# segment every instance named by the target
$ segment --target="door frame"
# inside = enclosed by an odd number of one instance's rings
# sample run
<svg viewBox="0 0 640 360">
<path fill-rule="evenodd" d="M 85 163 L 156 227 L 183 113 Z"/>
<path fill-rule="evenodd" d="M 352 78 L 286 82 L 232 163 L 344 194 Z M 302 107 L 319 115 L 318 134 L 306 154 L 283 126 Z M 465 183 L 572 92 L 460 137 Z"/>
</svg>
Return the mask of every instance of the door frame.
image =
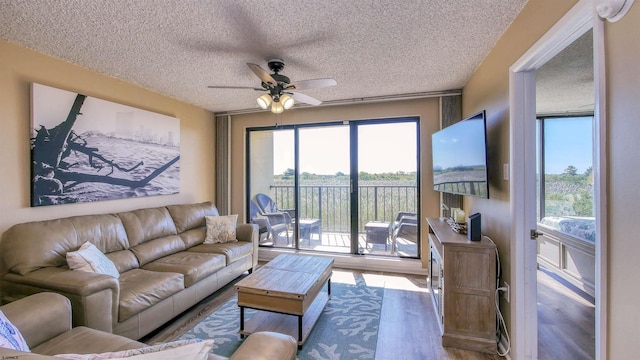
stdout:
<svg viewBox="0 0 640 360">
<path fill-rule="evenodd" d="M 510 209 L 511 219 L 510 254 L 513 289 L 512 301 L 510 305 L 512 340 L 512 357 L 516 359 L 536 359 L 538 342 L 537 325 L 536 242 L 530 239 L 530 229 L 536 229 L 535 165 L 536 161 L 535 140 L 535 121 L 536 116 L 535 95 L 535 71 L 587 31 L 593 29 L 595 106 L 594 117 L 594 194 L 596 225 L 596 288 L 595 305 L 596 359 L 606 359 L 607 319 L 606 313 L 607 301 L 607 215 L 606 176 L 607 172 L 606 153 L 606 111 L 604 39 L 604 23 L 595 16 L 593 0 L 581 0 L 571 9 L 542 37 L 510 67 L 509 80 L 510 114 Z"/>
<path fill-rule="evenodd" d="M 251 156 L 252 152 L 251 145 L 251 134 L 255 132 L 289 130 L 293 131 L 294 161 L 293 167 L 295 172 L 294 185 L 294 201 L 296 209 L 299 209 L 300 167 L 299 138 L 301 129 L 307 129 L 344 126 L 349 130 L 350 186 L 349 194 L 350 198 L 350 249 L 349 253 L 318 251 L 313 251 L 300 248 L 300 234 L 298 230 L 294 234 L 295 251 L 308 251 L 319 254 L 330 254 L 342 256 L 346 255 L 360 257 L 358 224 L 359 218 L 358 166 L 359 162 L 358 155 L 358 131 L 359 127 L 370 125 L 390 125 L 402 123 L 415 124 L 415 131 L 416 151 L 415 155 L 416 167 L 416 212 L 419 219 L 421 215 L 421 167 L 420 157 L 421 149 L 420 115 L 406 115 L 405 116 L 383 117 L 374 117 L 369 119 L 347 120 L 268 126 L 249 127 L 245 129 L 245 194 L 253 194 L 251 179 L 252 165 Z M 416 246 L 417 260 L 422 260 L 421 242 L 421 223 L 417 222 L 417 228 L 418 240 Z M 245 200 L 246 218 L 250 218 L 249 212 L 251 196 L 247 195 Z M 296 222 L 300 215 L 300 211 L 296 211 Z M 390 253 L 389 258 L 400 258 Z M 275 251 L 284 250 L 276 247 Z"/>
</svg>

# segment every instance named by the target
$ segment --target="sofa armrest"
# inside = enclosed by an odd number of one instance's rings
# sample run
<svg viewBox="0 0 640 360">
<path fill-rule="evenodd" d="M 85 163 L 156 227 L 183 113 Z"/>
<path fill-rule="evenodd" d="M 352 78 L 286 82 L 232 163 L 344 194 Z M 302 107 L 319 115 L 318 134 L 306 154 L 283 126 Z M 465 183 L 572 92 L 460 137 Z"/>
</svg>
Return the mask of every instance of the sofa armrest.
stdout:
<svg viewBox="0 0 640 360">
<path fill-rule="evenodd" d="M 115 292 L 119 292 L 119 287 L 118 280 L 111 276 L 107 275 L 55 267 L 49 267 L 34 271 L 24 276 L 11 273 L 5 274 L 2 281 L 32 286 L 44 289 L 50 289 L 55 292 L 86 296 L 100 291 L 105 289 L 109 289 Z"/>
<path fill-rule="evenodd" d="M 5 296 L 14 299 L 41 292 L 56 292 L 71 300 L 73 316 L 73 327 L 81 325 L 108 332 L 112 332 L 114 320 L 117 319 L 118 310 L 119 284 L 118 280 L 108 275 L 66 269 L 64 268 L 49 267 L 34 271 L 24 276 L 11 273 L 4 274 L 0 281 L 0 285 Z"/>
<path fill-rule="evenodd" d="M 257 236 L 258 226 L 254 224 L 247 223 L 245 224 L 238 224 L 236 228 L 236 237 L 238 241 L 243 241 L 248 242 L 257 241 L 258 240 Z"/>
<path fill-rule="evenodd" d="M 37 346 L 59 335 L 71 330 L 72 326 L 71 302 L 65 297 L 59 294 L 48 292 L 42 292 L 18 300 L 5 305 L 0 308 L 10 321 L 19 329 L 25 340 L 30 348 Z"/>
<path fill-rule="evenodd" d="M 238 241 L 252 242 L 253 246 L 253 269 L 256 269 L 258 264 L 258 255 L 259 237 L 258 230 L 259 228 L 257 224 L 238 224 L 236 230 L 236 237 Z"/>
</svg>

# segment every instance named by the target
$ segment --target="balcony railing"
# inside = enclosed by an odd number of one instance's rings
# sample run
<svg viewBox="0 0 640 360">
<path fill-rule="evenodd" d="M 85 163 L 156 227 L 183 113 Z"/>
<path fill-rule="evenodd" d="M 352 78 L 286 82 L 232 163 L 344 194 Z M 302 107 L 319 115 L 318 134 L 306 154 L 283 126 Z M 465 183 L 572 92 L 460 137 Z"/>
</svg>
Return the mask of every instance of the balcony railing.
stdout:
<svg viewBox="0 0 640 360">
<path fill-rule="evenodd" d="M 298 211 L 300 218 L 317 218 L 322 219 L 322 231 L 337 232 L 350 232 L 350 187 L 346 185 L 301 185 Z M 372 221 L 379 221 L 390 222 L 394 221 L 399 211 L 417 212 L 417 187 L 410 185 L 363 185 L 358 187 L 359 198 L 358 205 L 358 229 L 362 232 L 366 223 Z M 294 196 L 295 192 L 294 186 L 271 186 L 271 195 L 281 209 L 296 209 Z"/>
</svg>

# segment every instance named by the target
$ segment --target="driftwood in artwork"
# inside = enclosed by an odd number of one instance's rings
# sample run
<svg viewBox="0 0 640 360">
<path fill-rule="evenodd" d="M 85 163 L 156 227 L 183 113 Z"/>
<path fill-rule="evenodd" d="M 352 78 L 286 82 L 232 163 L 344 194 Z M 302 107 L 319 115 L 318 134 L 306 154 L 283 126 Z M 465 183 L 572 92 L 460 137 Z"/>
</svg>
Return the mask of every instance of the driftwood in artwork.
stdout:
<svg viewBox="0 0 640 360">
<path fill-rule="evenodd" d="M 179 155 L 173 159 L 144 178 L 139 180 L 133 180 L 121 178 L 113 178 L 106 175 L 83 174 L 61 169 L 58 169 L 56 177 L 64 183 L 70 182 L 70 184 L 64 186 L 66 190 L 78 184 L 84 182 L 100 182 L 115 185 L 120 185 L 135 188 L 144 186 L 172 165 L 179 160 Z M 142 165 L 142 162 L 135 166 Z"/>
<path fill-rule="evenodd" d="M 89 146 L 86 140 L 72 130 L 78 118 L 86 96 L 78 93 L 66 119 L 55 127 L 48 129 L 42 124 L 31 141 L 31 146 L 33 167 L 32 180 L 32 201 L 34 206 L 52 204 L 50 197 L 63 194 L 79 184 L 84 183 L 100 183 L 124 186 L 135 189 L 143 187 L 179 160 L 179 155 L 169 161 L 141 179 L 131 179 L 111 176 L 116 169 L 121 173 L 129 173 L 144 165 L 144 161 L 139 161 L 131 166 L 124 166 L 109 158 L 96 147 Z M 95 169 L 95 174 L 73 170 L 80 165 L 77 161 L 68 161 L 72 154 L 77 159 L 79 153 L 87 157 L 87 161 L 83 161 L 85 168 Z M 107 173 L 99 174 L 104 169 L 108 169 Z"/>
</svg>

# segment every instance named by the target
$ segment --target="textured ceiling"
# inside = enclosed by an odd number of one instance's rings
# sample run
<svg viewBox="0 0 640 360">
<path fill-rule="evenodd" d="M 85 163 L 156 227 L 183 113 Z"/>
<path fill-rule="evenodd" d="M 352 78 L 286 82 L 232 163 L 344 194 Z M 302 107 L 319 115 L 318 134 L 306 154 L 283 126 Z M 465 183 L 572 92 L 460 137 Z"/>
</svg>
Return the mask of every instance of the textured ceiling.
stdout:
<svg viewBox="0 0 640 360">
<path fill-rule="evenodd" d="M 429 0 L 405 2 L 372 0 L 358 1 L 331 0 L 319 1 L 255 0 L 181 1 L 138 0 L 134 1 L 73 0 L 48 0 L 30 1 L 4 0 L 0 3 L 0 37 L 36 50 L 216 112 L 257 108 L 255 100 L 259 94 L 252 90 L 208 89 L 207 85 L 259 86 L 260 82 L 247 66 L 248 62 L 256 63 L 267 69 L 266 61 L 275 57 L 283 59 L 287 65 L 282 73 L 294 80 L 334 77 L 339 85 L 329 88 L 300 91 L 324 101 L 341 100 L 456 89 L 461 88 L 523 6 L 527 0 L 485 0 L 443 1 Z"/>
<path fill-rule="evenodd" d="M 287 64 L 282 73 L 294 81 L 319 78 L 335 78 L 338 86 L 301 92 L 327 102 L 461 89 L 468 79 L 524 5 L 527 0 L 465 0 L 447 1 L 427 0 L 406 2 L 373 0 L 348 1 L 342 0 L 309 1 L 261 0 L 164 0 L 46 0 L 32 1 L 2 0 L 0 4 L 0 37 L 61 59 L 216 112 L 257 109 L 255 99 L 261 93 L 244 89 L 209 89 L 206 85 L 259 87 L 260 82 L 245 64 L 256 63 L 267 69 L 266 60 L 280 57 Z"/>
<path fill-rule="evenodd" d="M 592 31 L 588 31 L 536 71 L 536 112 L 541 115 L 559 115 L 575 113 L 593 113 L 595 101 L 593 50 L 593 40 Z"/>
</svg>

